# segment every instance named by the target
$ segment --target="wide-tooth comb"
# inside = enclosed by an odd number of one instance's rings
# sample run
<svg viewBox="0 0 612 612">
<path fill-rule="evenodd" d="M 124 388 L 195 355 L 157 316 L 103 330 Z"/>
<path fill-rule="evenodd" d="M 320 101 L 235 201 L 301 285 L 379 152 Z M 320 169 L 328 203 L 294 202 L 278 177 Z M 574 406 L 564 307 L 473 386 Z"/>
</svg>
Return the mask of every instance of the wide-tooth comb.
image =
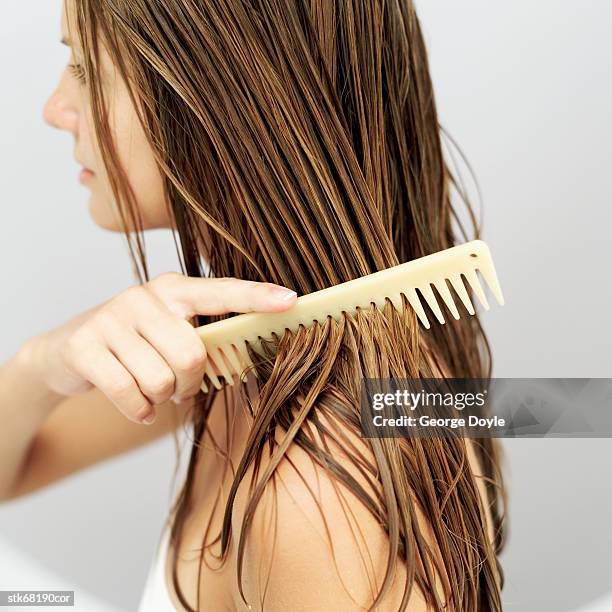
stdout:
<svg viewBox="0 0 612 612">
<path fill-rule="evenodd" d="M 439 322 L 445 324 L 444 317 L 432 288 L 434 286 L 455 319 L 459 319 L 460 315 L 447 284 L 448 280 L 468 312 L 473 315 L 475 311 L 461 276 L 463 275 L 485 309 L 489 310 L 489 304 L 475 271 L 479 270 L 499 304 L 503 305 L 504 301 L 489 248 L 483 240 L 474 240 L 369 275 L 298 297 L 294 306 L 287 311 L 274 313 L 245 313 L 196 328 L 207 350 L 208 358 L 201 390 L 208 392 L 207 377 L 216 389 L 220 389 L 222 384 L 213 368 L 212 360 L 227 383 L 233 385 L 233 377 L 252 364 L 246 343 L 256 344 L 274 335 L 281 336 L 285 330 L 297 331 L 300 325 L 309 326 L 315 321 L 324 321 L 328 315 L 338 320 L 343 312 L 354 313 L 358 307 L 368 308 L 372 302 L 381 310 L 388 298 L 398 310 L 403 307 L 402 294 L 406 297 L 424 327 L 429 329 L 430 325 L 417 291 L 419 290 Z"/>
</svg>

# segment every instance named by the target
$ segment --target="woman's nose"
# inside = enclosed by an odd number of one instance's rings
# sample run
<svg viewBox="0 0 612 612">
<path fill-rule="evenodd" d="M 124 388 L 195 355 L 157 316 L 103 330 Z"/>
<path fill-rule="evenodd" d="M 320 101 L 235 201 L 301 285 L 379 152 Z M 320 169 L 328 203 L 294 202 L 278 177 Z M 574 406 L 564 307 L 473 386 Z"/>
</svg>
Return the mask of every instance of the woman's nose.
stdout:
<svg viewBox="0 0 612 612">
<path fill-rule="evenodd" d="M 43 118 L 48 124 L 56 128 L 69 131 L 76 135 L 79 119 L 78 113 L 75 108 L 70 106 L 59 90 L 56 90 L 49 98 L 45 104 L 43 110 Z"/>
</svg>

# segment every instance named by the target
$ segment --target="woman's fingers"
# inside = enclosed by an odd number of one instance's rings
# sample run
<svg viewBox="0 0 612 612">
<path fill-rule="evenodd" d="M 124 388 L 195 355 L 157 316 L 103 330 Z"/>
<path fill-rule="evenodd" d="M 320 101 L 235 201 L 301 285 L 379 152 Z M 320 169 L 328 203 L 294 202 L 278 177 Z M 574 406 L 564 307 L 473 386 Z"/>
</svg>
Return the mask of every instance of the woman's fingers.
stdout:
<svg viewBox="0 0 612 612">
<path fill-rule="evenodd" d="M 156 278 L 143 287 L 133 287 L 122 294 L 120 299 L 101 311 L 98 323 L 114 353 L 134 377 L 145 396 L 155 405 L 171 398 L 177 402 L 197 394 L 201 386 L 207 359 L 206 350 L 197 332 L 187 320 L 196 314 L 217 314 L 230 312 L 267 311 L 283 310 L 291 306 L 296 296 L 295 292 L 272 284 L 241 280 L 232 278 L 212 279 L 193 278 L 171 273 Z M 112 328 L 119 319 L 136 333 L 131 334 Z M 168 368 L 164 369 L 155 355 L 159 355 Z M 142 336 L 145 346 L 136 338 Z M 107 316 L 114 309 L 115 317 Z"/>
<path fill-rule="evenodd" d="M 129 312 L 129 324 L 133 331 L 147 343 L 151 350 L 159 354 L 173 374 L 173 385 L 169 394 L 166 388 L 163 393 L 164 401 L 174 395 L 178 399 L 195 395 L 200 387 L 204 374 L 206 362 L 206 350 L 199 336 L 191 324 L 170 311 L 165 303 L 150 292 L 145 292 L 131 302 Z"/>
<path fill-rule="evenodd" d="M 148 284 L 149 289 L 178 314 L 187 319 L 197 314 L 208 315 L 226 314 L 234 312 L 241 313 L 254 311 L 271 312 L 286 310 L 292 306 L 297 296 L 295 291 L 270 283 L 263 283 L 232 278 L 200 278 L 188 277 L 178 274 L 171 273 L 161 275 Z"/>
<path fill-rule="evenodd" d="M 71 351 L 78 355 L 78 359 L 73 360 L 73 369 L 99 389 L 109 398 L 126 417 L 135 422 L 141 423 L 151 412 L 152 406 L 140 389 L 135 379 L 122 363 L 110 352 L 108 348 L 95 339 L 82 334 L 81 336 L 75 335 L 71 341 Z"/>
<path fill-rule="evenodd" d="M 185 398 L 196 394 L 202 381 L 206 364 L 206 349 L 194 328 L 186 321 L 171 317 L 161 326 L 150 319 L 141 320 L 137 327 L 139 332 L 162 356 L 175 375 L 175 385 L 173 393 L 175 399 Z M 158 321 L 164 317 L 159 316 Z"/>
<path fill-rule="evenodd" d="M 139 422 L 145 416 L 154 417 L 154 406 L 170 399 L 181 401 L 196 395 L 200 389 L 206 365 L 206 349 L 197 331 L 188 320 L 197 315 L 211 315 L 254 311 L 271 312 L 287 310 L 295 303 L 296 292 L 273 284 L 229 278 L 208 279 L 192 278 L 176 273 L 165 273 L 143 285 L 131 287 L 99 306 L 86 312 L 47 335 L 44 363 L 40 365 L 49 387 L 57 392 L 69 395 L 81 392 L 90 385 L 97 387 L 130 419 Z"/>
<path fill-rule="evenodd" d="M 105 329 L 105 339 L 109 349 L 113 354 L 133 376 L 141 391 L 153 406 L 161 404 L 169 400 L 175 391 L 176 376 L 172 368 L 154 346 L 132 328 L 128 326 L 123 326 L 113 315 L 107 316 L 107 323 Z"/>
</svg>

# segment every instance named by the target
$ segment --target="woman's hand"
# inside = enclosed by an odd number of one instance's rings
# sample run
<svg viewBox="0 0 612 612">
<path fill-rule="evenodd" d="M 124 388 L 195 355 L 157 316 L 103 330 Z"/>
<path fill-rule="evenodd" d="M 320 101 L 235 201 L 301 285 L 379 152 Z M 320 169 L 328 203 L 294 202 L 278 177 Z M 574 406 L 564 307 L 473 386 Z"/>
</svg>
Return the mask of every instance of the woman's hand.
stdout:
<svg viewBox="0 0 612 612">
<path fill-rule="evenodd" d="M 33 351 L 36 369 L 45 385 L 54 392 L 67 396 L 84 392 L 95 386 L 101 390 L 127 418 L 137 422 L 152 423 L 155 417 L 155 406 L 172 399 L 178 403 L 198 393 L 204 374 L 207 353 L 199 335 L 189 320 L 197 314 L 210 315 L 237 312 L 262 311 L 272 312 L 286 310 L 294 304 L 296 294 L 288 289 L 271 284 L 229 278 L 211 279 L 187 277 L 178 273 L 165 273 L 145 284 L 131 287 L 101 305 L 89 310 L 62 326 L 33 339 Z"/>
</svg>

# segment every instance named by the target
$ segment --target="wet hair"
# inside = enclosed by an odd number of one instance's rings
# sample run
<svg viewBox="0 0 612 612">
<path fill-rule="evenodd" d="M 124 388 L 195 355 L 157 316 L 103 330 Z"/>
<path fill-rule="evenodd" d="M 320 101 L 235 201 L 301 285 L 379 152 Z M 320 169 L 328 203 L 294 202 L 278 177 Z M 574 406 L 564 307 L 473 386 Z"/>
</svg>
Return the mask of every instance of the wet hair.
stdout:
<svg viewBox="0 0 612 612">
<path fill-rule="evenodd" d="M 412 0 L 280 0 L 75 0 L 75 13 L 96 132 L 140 279 L 148 279 L 137 207 L 113 146 L 103 87 L 96 78 L 100 44 L 104 44 L 130 92 L 164 179 L 165 195 L 178 236 L 182 270 L 190 276 L 236 277 L 282 284 L 304 295 L 480 236 L 480 227 L 456 169 L 451 173 L 452 140 L 439 124 L 425 44 Z M 438 373 L 459 378 L 491 377 L 491 350 L 477 314 L 424 330 L 410 307 L 398 311 L 389 301 L 383 309 L 361 309 L 270 339 L 254 353 L 257 394 L 242 393 L 254 422 L 227 501 L 221 537 L 224 556 L 231 536 L 231 512 L 237 488 L 250 466 L 257 465 L 266 447 L 273 457 L 251 493 L 238 548 L 242 556 L 252 513 L 288 448 L 298 446 L 363 503 L 388 533 L 391 553 L 383 587 L 370 607 L 378 605 L 392 578 L 390 571 L 399 561 L 407 566 L 403 610 L 415 584 L 433 608 L 473 611 L 501 610 L 503 572 L 498 557 L 505 541 L 505 492 L 498 441 L 489 438 L 473 443 L 486 483 L 486 500 L 481 499 L 463 437 L 363 439 L 364 448 L 358 451 L 347 442 L 346 431 L 359 435 L 360 381 L 364 377 L 431 377 Z M 187 476 L 173 512 L 174 584 L 183 605 L 191 610 L 177 583 L 176 551 L 189 506 L 201 446 L 215 393 L 198 396 L 192 416 L 193 442 Z M 428 546 L 415 512 L 419 507 L 428 519 L 437 551 Z M 346 462 L 358 468 L 375 484 L 370 492 L 352 477 Z M 455 209 L 453 199 L 464 205 L 473 229 L 468 233 Z M 442 599 L 434 587 L 435 570 L 446 577 L 447 591 Z M 488 538 L 485 505 L 490 508 L 494 538 Z M 343 450 L 343 460 L 329 450 L 331 441 Z M 201 324 L 220 318 L 200 316 L 194 323 Z"/>
</svg>

